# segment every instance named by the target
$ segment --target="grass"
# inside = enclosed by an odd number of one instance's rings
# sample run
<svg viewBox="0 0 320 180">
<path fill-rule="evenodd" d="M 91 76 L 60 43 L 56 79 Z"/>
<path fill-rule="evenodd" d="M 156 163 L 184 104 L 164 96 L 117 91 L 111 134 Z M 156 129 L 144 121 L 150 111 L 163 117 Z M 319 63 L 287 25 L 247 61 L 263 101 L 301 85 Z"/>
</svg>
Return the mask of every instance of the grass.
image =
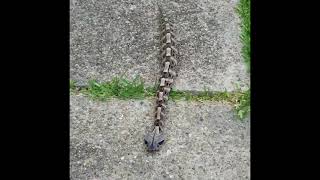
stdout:
<svg viewBox="0 0 320 180">
<path fill-rule="evenodd" d="M 244 92 L 238 99 L 236 104 L 235 105 L 235 109 L 239 118 L 242 119 L 246 117 L 250 112 L 250 90 L 248 90 Z"/>
<path fill-rule="evenodd" d="M 71 91 L 74 91 L 76 89 L 75 82 L 74 80 L 70 80 L 70 82 L 69 86 Z"/>
<path fill-rule="evenodd" d="M 95 99 L 104 100 L 111 98 L 128 99 L 141 99 L 145 97 L 145 94 L 146 90 L 145 90 L 143 82 L 138 78 L 136 78 L 132 81 L 127 80 L 122 78 L 114 78 L 112 81 L 104 83 L 98 83 L 97 81 L 93 80 L 89 81 L 89 86 L 85 93 Z"/>
<path fill-rule="evenodd" d="M 201 102 L 208 101 L 225 102 L 229 103 L 234 104 L 236 103 L 238 98 L 240 97 L 242 93 L 240 92 L 214 92 L 206 90 L 198 93 L 193 93 L 184 91 L 180 91 L 172 90 L 172 92 L 170 94 L 170 99 L 174 100 L 178 100 L 197 101 Z"/>
<path fill-rule="evenodd" d="M 153 87 L 145 87 L 143 81 L 139 78 L 135 78 L 134 80 L 130 81 L 123 78 L 115 78 L 108 82 L 100 83 L 98 81 L 94 80 L 89 81 L 89 85 L 85 88 L 77 89 L 74 81 L 70 81 L 70 87 L 71 93 L 79 92 L 85 94 L 94 99 L 103 101 L 107 100 L 111 98 L 126 99 L 142 99 L 150 97 L 154 97 L 157 89 L 157 84 Z M 238 118 L 243 119 L 247 115 L 250 110 L 250 91 L 243 92 L 239 91 L 235 92 L 213 92 L 206 89 L 204 91 L 196 93 L 185 91 L 171 90 L 169 100 L 178 100 L 197 101 L 202 102 L 207 101 L 224 102 L 231 105 L 235 108 Z"/>
<path fill-rule="evenodd" d="M 240 1 L 236 9 L 236 10 L 240 16 L 241 20 L 241 40 L 243 45 L 242 50 L 242 55 L 244 59 L 245 63 L 247 67 L 248 72 L 250 72 L 250 52 L 251 48 L 250 43 L 250 20 L 250 7 L 251 5 L 250 0 L 240 0 Z"/>
<path fill-rule="evenodd" d="M 240 0 L 236 10 L 240 16 L 241 20 L 241 35 L 240 37 L 243 45 L 242 50 L 242 55 L 247 68 L 247 71 L 250 73 L 251 56 L 250 55 L 251 48 L 250 41 L 251 26 L 250 11 L 251 4 L 250 0 Z M 240 119 L 243 119 L 250 111 L 250 89 L 249 89 L 241 96 L 239 97 L 238 101 L 235 105 L 236 112 Z"/>
</svg>

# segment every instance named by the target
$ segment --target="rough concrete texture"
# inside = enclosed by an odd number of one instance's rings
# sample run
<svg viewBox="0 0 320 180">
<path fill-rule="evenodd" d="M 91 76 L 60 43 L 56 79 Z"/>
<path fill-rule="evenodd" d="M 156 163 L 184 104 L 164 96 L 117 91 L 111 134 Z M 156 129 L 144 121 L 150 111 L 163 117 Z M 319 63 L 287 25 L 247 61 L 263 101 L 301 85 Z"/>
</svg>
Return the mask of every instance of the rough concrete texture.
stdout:
<svg viewBox="0 0 320 180">
<path fill-rule="evenodd" d="M 158 60 L 159 48 L 159 13 L 156 0 L 93 0 L 89 1 L 77 0 L 71 0 L 70 22 L 71 20 L 70 44 L 70 77 L 80 85 L 85 85 L 89 79 L 96 79 L 100 81 L 108 81 L 113 77 L 123 75 L 130 79 L 137 75 L 141 76 L 147 85 L 153 85 L 159 76 L 160 64 Z M 206 87 L 214 91 L 232 91 L 237 88 L 236 83 L 243 89 L 249 88 L 249 77 L 246 71 L 240 52 L 241 51 L 239 18 L 234 9 L 237 4 L 237 0 L 200 0 L 196 1 L 188 0 L 181 1 L 177 0 L 173 1 L 164 0 L 157 2 L 174 22 L 180 53 L 179 76 L 176 81 L 176 88 L 180 90 L 202 90 Z"/>
<path fill-rule="evenodd" d="M 149 85 L 154 84 L 156 76 L 159 72 L 159 67 L 156 56 L 158 55 L 157 44 L 158 27 L 157 16 L 157 8 L 153 1 L 148 0 L 138 1 L 110 0 L 95 0 L 89 1 L 79 0 L 75 0 L 71 3 L 70 20 L 70 72 L 71 79 L 75 80 L 80 85 L 85 85 L 91 79 L 96 79 L 100 81 L 107 81 L 112 79 L 112 77 L 123 75 L 131 79 L 139 74 Z"/>
<path fill-rule="evenodd" d="M 71 95 L 70 102 L 70 171 L 71 179 L 99 179 L 103 180 L 128 179 L 135 179 L 139 180 L 146 179 L 184 179 L 188 180 L 197 179 L 250 179 L 250 124 L 248 120 L 241 122 L 237 120 L 231 108 L 227 105 L 212 103 L 188 102 L 169 102 L 169 119 L 166 125 L 166 133 L 167 141 L 162 146 L 160 151 L 155 153 L 148 153 L 143 142 L 143 137 L 146 131 L 153 121 L 152 116 L 154 104 L 152 100 L 119 101 L 115 100 L 104 102 L 93 101 L 81 95 Z"/>
</svg>

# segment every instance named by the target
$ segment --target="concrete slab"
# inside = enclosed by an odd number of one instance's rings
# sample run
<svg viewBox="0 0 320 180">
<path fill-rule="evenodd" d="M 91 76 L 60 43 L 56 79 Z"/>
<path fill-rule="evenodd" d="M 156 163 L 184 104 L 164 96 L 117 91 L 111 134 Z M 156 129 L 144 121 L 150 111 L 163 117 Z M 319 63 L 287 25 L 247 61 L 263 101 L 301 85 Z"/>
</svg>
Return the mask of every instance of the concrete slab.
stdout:
<svg viewBox="0 0 320 180">
<path fill-rule="evenodd" d="M 159 26 L 158 18 L 159 12 L 155 0 L 134 0 L 130 1 L 116 0 L 110 0 L 106 1 L 98 0 L 85 1 L 81 0 L 72 0 L 70 15 L 71 30 L 70 35 L 70 77 L 80 85 L 86 85 L 89 79 L 96 79 L 100 81 L 108 81 L 113 77 L 123 75 L 130 79 L 139 74 L 148 85 L 152 86 L 159 76 L 159 62 L 157 58 L 159 46 L 158 42 Z M 176 88 L 180 90 L 190 90 L 201 91 L 206 87 L 214 91 L 232 91 L 236 89 L 236 84 L 246 90 L 249 86 L 249 76 L 246 72 L 240 53 L 241 49 L 239 19 L 234 10 L 237 0 L 215 0 L 211 1 L 205 0 L 194 1 L 190 0 L 180 1 L 159 1 L 160 5 L 175 23 L 177 39 L 180 44 L 178 48 L 181 54 L 179 76 L 176 82 Z"/>
<path fill-rule="evenodd" d="M 77 82 L 77 85 L 86 85 L 89 79 L 96 79 L 100 81 L 107 81 L 113 78 L 123 75 L 132 80 L 136 75 L 140 75 L 148 85 L 154 84 L 159 67 L 156 56 L 158 55 L 157 42 L 158 28 L 157 9 L 153 1 L 147 0 L 142 1 L 104 0 L 94 0 L 90 1 L 75 0 L 71 7 L 70 16 L 70 77 Z"/>
<path fill-rule="evenodd" d="M 176 81 L 176 88 L 181 90 L 202 91 L 205 87 L 215 91 L 232 91 L 236 90 L 238 85 L 243 90 L 249 89 L 249 75 L 246 71 L 244 63 L 241 54 L 242 45 L 240 39 L 240 20 L 235 11 L 236 6 L 238 1 L 216 0 L 211 1 L 205 0 L 196 1 L 188 0 L 178 3 L 170 0 L 167 4 L 168 13 L 173 18 L 175 23 L 179 45 L 180 57 L 180 62 L 179 77 Z"/>
<path fill-rule="evenodd" d="M 189 102 L 169 102 L 169 120 L 166 124 L 166 134 L 167 140 L 159 152 L 152 154 L 147 152 L 143 143 L 143 137 L 148 127 L 152 124 L 153 100 L 129 101 L 112 100 L 107 102 L 101 102 L 93 101 L 81 95 L 71 95 L 70 100 L 70 171 L 71 179 L 139 179 L 250 179 L 250 124 L 248 120 L 243 123 L 236 119 L 230 106 L 220 104 Z"/>
</svg>

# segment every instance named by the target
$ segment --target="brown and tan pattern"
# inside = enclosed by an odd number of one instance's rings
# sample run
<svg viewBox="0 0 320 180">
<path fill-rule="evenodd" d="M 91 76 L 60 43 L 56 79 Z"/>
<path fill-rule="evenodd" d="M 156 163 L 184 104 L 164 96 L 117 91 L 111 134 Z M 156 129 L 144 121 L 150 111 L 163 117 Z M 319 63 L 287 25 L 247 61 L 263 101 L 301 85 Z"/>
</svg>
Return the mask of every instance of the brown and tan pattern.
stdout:
<svg viewBox="0 0 320 180">
<path fill-rule="evenodd" d="M 165 138 L 163 133 L 164 129 L 164 122 L 166 118 L 166 105 L 174 80 L 177 75 L 176 70 L 177 72 L 177 56 L 178 52 L 176 48 L 177 43 L 175 39 L 175 35 L 173 32 L 173 28 L 172 24 L 166 16 L 160 9 L 161 19 L 160 47 L 160 55 L 162 66 L 162 73 L 160 78 L 160 82 L 157 93 L 157 99 L 155 111 L 155 121 L 153 126 L 150 132 L 148 132 L 144 139 L 146 144 L 149 151 L 154 151 L 159 150 L 160 145 L 163 144 Z"/>
</svg>

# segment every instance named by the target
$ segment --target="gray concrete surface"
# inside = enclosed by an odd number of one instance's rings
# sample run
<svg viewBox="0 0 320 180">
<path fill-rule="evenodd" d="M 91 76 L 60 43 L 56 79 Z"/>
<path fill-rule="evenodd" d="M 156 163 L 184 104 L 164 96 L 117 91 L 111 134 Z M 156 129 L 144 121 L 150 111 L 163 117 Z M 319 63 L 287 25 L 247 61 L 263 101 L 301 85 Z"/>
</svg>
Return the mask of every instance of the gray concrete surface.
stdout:
<svg viewBox="0 0 320 180">
<path fill-rule="evenodd" d="M 155 0 L 133 0 L 129 1 L 119 0 L 92 0 L 88 1 L 78 0 L 72 0 L 70 14 L 70 77 L 80 85 L 85 85 L 89 79 L 96 79 L 100 81 L 108 81 L 113 77 L 123 75 L 130 79 L 137 75 L 141 76 L 147 85 L 153 85 L 159 75 L 159 63 L 157 58 L 159 51 L 158 36 L 159 32 L 158 11 Z M 234 91 L 237 83 L 243 90 L 249 87 L 249 76 L 246 72 L 240 53 L 241 47 L 239 36 L 240 32 L 239 19 L 234 10 L 237 0 L 199 0 L 171 1 L 165 0 L 158 2 L 174 22 L 178 41 L 180 44 L 177 49 L 181 51 L 179 76 L 176 81 L 176 88 L 180 90 L 202 90 L 206 87 L 214 91 L 220 91 L 225 90 Z"/>
<path fill-rule="evenodd" d="M 127 101 L 113 100 L 106 102 L 93 101 L 81 95 L 71 95 L 70 100 L 70 171 L 71 179 L 77 180 L 88 179 L 111 180 L 122 179 L 153 180 L 168 179 L 184 179 L 188 180 L 199 179 L 222 179 L 226 180 L 237 179 L 250 179 L 250 124 L 248 120 L 241 122 L 235 118 L 234 113 L 228 105 L 213 103 L 185 102 L 169 102 L 169 120 L 166 125 L 166 134 L 167 140 L 159 152 L 152 154 L 146 152 L 143 142 L 143 137 L 148 126 L 152 124 L 153 100 L 145 100 Z"/>
</svg>

